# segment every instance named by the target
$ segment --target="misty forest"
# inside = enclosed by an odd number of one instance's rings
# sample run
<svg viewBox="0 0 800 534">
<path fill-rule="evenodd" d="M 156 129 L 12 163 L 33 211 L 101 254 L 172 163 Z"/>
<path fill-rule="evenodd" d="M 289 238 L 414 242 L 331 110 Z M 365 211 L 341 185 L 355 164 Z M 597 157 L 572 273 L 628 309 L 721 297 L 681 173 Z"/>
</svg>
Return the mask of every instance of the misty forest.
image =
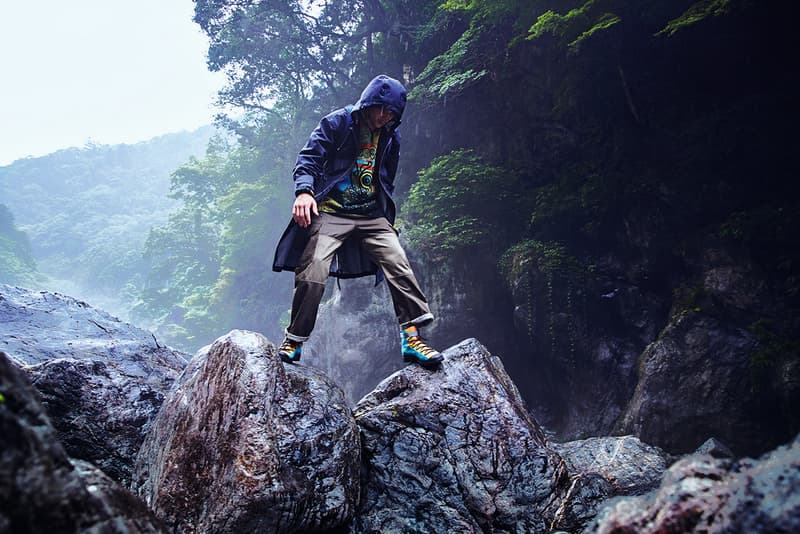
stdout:
<svg viewBox="0 0 800 534">
<path fill-rule="evenodd" d="M 130 145 L 87 145 L 0 166 L 0 352 L 0 419 L 6 444 L 0 455 L 0 532 L 72 531 L 125 532 L 800 532 L 800 189 L 797 179 L 795 4 L 783 0 L 356 0 L 352 2 L 280 0 L 195 0 L 194 21 L 209 39 L 207 68 L 227 75 L 215 124 Z M 390 291 L 372 277 L 328 281 L 317 324 L 298 365 L 281 364 L 275 353 L 289 321 L 294 276 L 271 270 L 274 250 L 291 217 L 294 160 L 322 116 L 356 101 L 367 82 L 382 72 L 403 82 L 408 91 L 395 193 L 398 233 L 437 319 L 423 333 L 446 357 L 439 372 L 403 364 Z M 34 483 L 19 484 L 23 468 L 37 473 Z"/>
</svg>

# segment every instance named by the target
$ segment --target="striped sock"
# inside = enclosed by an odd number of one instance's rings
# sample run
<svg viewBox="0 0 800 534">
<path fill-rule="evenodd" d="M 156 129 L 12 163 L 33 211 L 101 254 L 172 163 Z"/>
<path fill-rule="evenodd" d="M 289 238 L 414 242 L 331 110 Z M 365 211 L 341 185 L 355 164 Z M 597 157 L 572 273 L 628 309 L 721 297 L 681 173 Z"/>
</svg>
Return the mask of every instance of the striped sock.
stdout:
<svg viewBox="0 0 800 534">
<path fill-rule="evenodd" d="M 406 336 L 411 337 L 417 337 L 419 334 L 416 326 L 415 325 L 411 325 L 402 329 L 405 331 Z"/>
</svg>

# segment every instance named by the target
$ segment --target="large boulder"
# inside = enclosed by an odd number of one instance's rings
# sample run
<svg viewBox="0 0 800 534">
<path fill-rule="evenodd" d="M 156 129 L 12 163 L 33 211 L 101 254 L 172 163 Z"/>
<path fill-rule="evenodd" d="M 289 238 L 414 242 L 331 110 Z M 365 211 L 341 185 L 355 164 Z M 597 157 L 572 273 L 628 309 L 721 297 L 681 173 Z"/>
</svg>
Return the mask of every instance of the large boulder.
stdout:
<svg viewBox="0 0 800 534">
<path fill-rule="evenodd" d="M 2 439 L 0 450 L 0 532 L 106 532 L 129 533 L 162 531 L 160 523 L 141 500 L 135 497 L 92 465 L 80 462 L 72 463 L 48 419 L 35 391 L 23 373 L 4 353 L 0 352 L 0 435 Z"/>
<path fill-rule="evenodd" d="M 556 512 L 553 527 L 564 531 L 579 532 L 593 519 L 604 502 L 616 496 L 645 494 L 658 486 L 667 467 L 667 455 L 660 449 L 644 443 L 634 436 L 617 437 L 598 437 L 564 443 L 551 443 L 550 447 L 563 458 L 570 474 L 570 487 Z"/>
<path fill-rule="evenodd" d="M 358 429 L 341 389 L 314 368 L 281 364 L 276 347 L 260 334 L 234 330 L 197 353 L 164 404 L 140 452 L 134 478 L 135 489 L 172 529 L 182 532 L 314 532 L 345 525 L 354 513 L 359 491 L 360 455 Z"/>
<path fill-rule="evenodd" d="M 635 533 L 640 534 L 681 534 L 689 532 L 718 533 L 740 532 L 745 533 L 789 533 L 800 532 L 800 452 L 800 439 L 796 439 L 792 444 L 778 448 L 757 460 L 745 459 L 737 461 L 716 458 L 703 454 L 691 455 L 675 463 L 667 472 L 659 489 L 649 495 L 621 499 L 612 503 L 598 515 L 598 521 L 590 529 L 599 534 Z"/>
<path fill-rule="evenodd" d="M 528 412 L 515 386 L 507 374 L 500 359 L 492 355 L 476 340 L 469 339 L 445 351 L 445 360 L 439 370 L 431 371 L 415 366 L 406 367 L 387 378 L 357 404 L 354 414 L 361 430 L 363 460 L 361 505 L 352 529 L 356 532 L 547 532 L 561 492 L 568 483 L 566 468 L 559 456 L 547 448 L 544 432 Z"/>
<path fill-rule="evenodd" d="M 777 406 L 762 402 L 764 397 L 754 380 L 753 355 L 758 344 L 756 337 L 746 330 L 732 326 L 702 312 L 690 311 L 675 318 L 642 354 L 639 369 L 639 381 L 633 396 L 618 424 L 617 432 L 635 434 L 643 440 L 675 453 L 690 453 L 710 436 L 716 436 L 742 455 L 763 451 L 774 431 Z"/>
<path fill-rule="evenodd" d="M 152 334 L 123 322 L 78 300 L 55 293 L 36 292 L 0 284 L 0 349 L 7 351 L 15 362 L 21 365 L 36 388 L 61 441 L 71 457 L 88 461 L 98 466 L 107 474 L 124 485 L 128 486 L 136 455 L 151 424 L 173 382 L 187 363 L 186 355 L 159 344 Z"/>
</svg>

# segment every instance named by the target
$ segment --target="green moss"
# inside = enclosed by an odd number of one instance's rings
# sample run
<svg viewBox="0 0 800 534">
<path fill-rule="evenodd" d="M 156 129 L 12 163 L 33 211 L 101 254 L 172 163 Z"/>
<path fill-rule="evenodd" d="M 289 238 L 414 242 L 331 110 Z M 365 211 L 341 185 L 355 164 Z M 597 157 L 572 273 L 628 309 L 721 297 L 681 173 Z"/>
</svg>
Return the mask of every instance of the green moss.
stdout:
<svg viewBox="0 0 800 534">
<path fill-rule="evenodd" d="M 446 11 L 468 11 L 472 10 L 476 8 L 476 0 L 446 0 L 439 8 Z"/>
<path fill-rule="evenodd" d="M 401 211 L 402 226 L 415 247 L 434 256 L 445 256 L 477 247 L 484 250 L 493 250 L 509 241 L 513 233 L 523 224 L 526 211 L 522 206 L 525 197 L 519 194 L 521 187 L 517 175 L 510 170 L 487 163 L 471 151 L 457 150 L 434 160 L 429 167 L 420 171 L 418 180 L 412 187 Z"/>
<path fill-rule="evenodd" d="M 573 41 L 569 43 L 569 47 L 574 48 L 580 45 L 581 42 L 600 31 L 606 30 L 621 21 L 620 17 L 611 13 L 603 13 L 600 17 L 594 24 L 592 27 L 585 31 Z"/>
<path fill-rule="evenodd" d="M 577 51 L 581 43 L 597 33 L 608 29 L 620 22 L 621 18 L 615 14 L 599 10 L 596 0 L 590 0 L 581 7 L 573 9 L 562 15 L 549 10 L 538 17 L 536 23 L 532 25 L 528 31 L 527 40 L 533 40 L 540 39 L 547 35 L 554 37 L 559 41 L 564 42 L 571 51 Z"/>
<path fill-rule="evenodd" d="M 665 28 L 656 33 L 656 35 L 665 35 L 670 36 L 687 27 L 702 21 L 710 17 L 714 17 L 728 13 L 731 8 L 732 0 L 701 0 L 691 6 L 679 17 L 668 22 Z"/>
<path fill-rule="evenodd" d="M 796 235 L 797 224 L 800 223 L 799 211 L 796 206 L 770 206 L 757 207 L 746 211 L 740 211 L 733 213 L 720 225 L 718 235 L 722 238 L 737 241 L 747 245 L 752 245 L 758 242 L 764 242 L 765 239 L 786 241 Z"/>
<path fill-rule="evenodd" d="M 692 313 L 697 313 L 702 311 L 702 303 L 707 297 L 707 293 L 702 285 L 697 285 L 693 286 L 681 286 L 674 289 L 673 294 L 671 322 L 677 321 L 686 316 Z"/>
<path fill-rule="evenodd" d="M 509 282 L 519 277 L 523 269 L 530 268 L 531 262 L 541 271 L 549 275 L 556 274 L 572 276 L 586 271 L 580 262 L 567 251 L 566 247 L 558 243 L 533 240 L 526 240 L 512 246 L 505 251 L 498 262 L 498 268 L 505 279 Z"/>
<path fill-rule="evenodd" d="M 416 81 L 417 85 L 411 93 L 410 98 L 425 101 L 437 101 L 441 98 L 458 94 L 466 88 L 482 79 L 487 73 L 487 69 L 476 69 L 467 64 L 468 58 L 473 57 L 471 50 L 474 42 L 478 40 L 478 31 L 471 27 L 444 53 L 431 60 Z"/>
</svg>

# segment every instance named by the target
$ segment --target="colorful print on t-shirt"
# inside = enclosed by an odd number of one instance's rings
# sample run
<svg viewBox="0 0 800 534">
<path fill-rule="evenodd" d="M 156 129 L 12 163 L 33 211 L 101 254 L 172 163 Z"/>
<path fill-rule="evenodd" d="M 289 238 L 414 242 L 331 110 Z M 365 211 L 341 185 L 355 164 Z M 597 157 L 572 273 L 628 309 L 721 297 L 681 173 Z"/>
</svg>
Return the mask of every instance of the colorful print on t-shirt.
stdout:
<svg viewBox="0 0 800 534">
<path fill-rule="evenodd" d="M 324 212 L 343 215 L 362 215 L 366 216 L 374 214 L 378 207 L 378 193 L 374 173 L 375 161 L 380 133 L 380 129 L 373 133 L 365 124 L 359 128 L 359 153 L 349 179 L 337 184 L 320 203 L 319 209 Z"/>
</svg>

